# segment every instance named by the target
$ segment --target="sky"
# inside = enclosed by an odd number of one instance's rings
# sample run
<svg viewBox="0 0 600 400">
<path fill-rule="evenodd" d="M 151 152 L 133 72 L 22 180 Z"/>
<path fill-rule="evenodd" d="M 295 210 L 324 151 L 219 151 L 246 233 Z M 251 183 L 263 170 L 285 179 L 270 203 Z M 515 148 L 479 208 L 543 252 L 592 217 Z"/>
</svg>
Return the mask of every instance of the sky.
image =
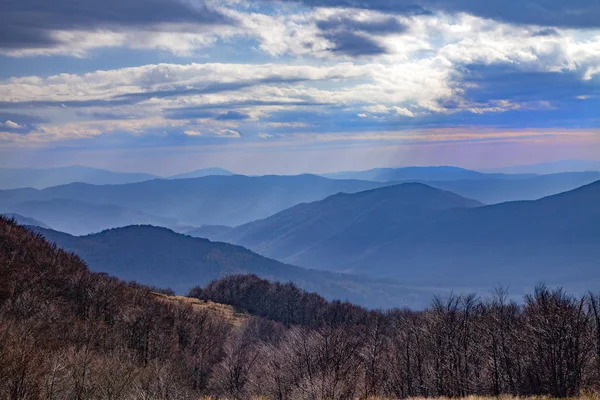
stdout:
<svg viewBox="0 0 600 400">
<path fill-rule="evenodd" d="M 477 169 L 567 159 L 600 159 L 600 1 L 594 0 L 281 0 L 8 0 L 0 2 L 0 167 L 47 167 L 79 164 L 115 170 L 170 174 L 206 167 L 224 167 L 240 173 L 302 173 L 410 165 L 455 165 Z"/>
</svg>

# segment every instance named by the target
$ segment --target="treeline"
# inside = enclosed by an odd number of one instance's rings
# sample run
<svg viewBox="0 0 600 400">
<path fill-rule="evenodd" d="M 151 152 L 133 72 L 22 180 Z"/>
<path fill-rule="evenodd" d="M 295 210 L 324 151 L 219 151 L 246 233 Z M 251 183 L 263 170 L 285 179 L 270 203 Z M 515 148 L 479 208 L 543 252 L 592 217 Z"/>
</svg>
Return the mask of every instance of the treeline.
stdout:
<svg viewBox="0 0 600 400">
<path fill-rule="evenodd" d="M 188 303 L 169 301 L 151 294 L 158 290 L 89 272 L 83 262 L 10 221 L 0 218 L 0 399 L 174 399 L 197 399 L 203 395 L 239 400 L 257 396 L 281 400 L 333 400 L 364 399 L 374 396 L 398 398 L 420 395 L 427 396 L 481 394 L 549 394 L 560 397 L 595 389 L 600 377 L 600 297 L 576 298 L 540 287 L 520 305 L 510 302 L 501 290 L 485 301 L 470 295 L 436 299 L 426 311 L 395 310 L 387 312 L 372 311 L 341 302 L 328 302 L 319 296 L 307 293 L 290 284 L 273 284 L 252 276 L 232 276 L 191 292 L 195 297 L 229 304 L 254 315 L 237 327 L 213 311 L 196 309 Z"/>
<path fill-rule="evenodd" d="M 379 395 L 391 398 L 512 394 L 517 395 L 551 395 L 557 397 L 567 397 L 598 388 L 600 373 L 600 297 L 592 294 L 582 298 L 571 297 L 559 289 L 553 290 L 540 286 L 520 304 L 508 300 L 506 290 L 498 289 L 486 300 L 473 295 L 436 298 L 426 310 L 417 312 L 408 310 L 370 311 L 346 303 L 326 301 L 317 295 L 307 293 L 290 284 L 270 283 L 254 276 L 231 276 L 201 288 L 192 289 L 190 295 L 231 305 L 285 324 L 288 328 L 276 342 L 260 349 L 256 356 L 263 368 L 250 368 L 249 382 L 264 380 L 266 375 L 271 382 L 256 386 L 268 390 L 259 392 L 278 399 L 331 399 L 366 398 Z"/>
</svg>

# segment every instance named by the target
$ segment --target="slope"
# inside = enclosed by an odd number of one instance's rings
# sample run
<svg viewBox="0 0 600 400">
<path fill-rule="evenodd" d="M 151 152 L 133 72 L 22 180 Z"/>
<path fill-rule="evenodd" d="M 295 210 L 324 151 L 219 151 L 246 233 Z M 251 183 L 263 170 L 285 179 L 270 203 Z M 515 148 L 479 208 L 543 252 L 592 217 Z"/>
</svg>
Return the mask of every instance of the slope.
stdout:
<svg viewBox="0 0 600 400">
<path fill-rule="evenodd" d="M 358 304 L 373 307 L 410 306 L 423 307 L 431 298 L 431 291 L 406 287 L 394 282 L 378 282 L 359 276 L 304 269 L 266 258 L 241 247 L 178 234 L 168 229 L 149 226 L 130 226 L 105 231 L 97 234 L 79 237 L 40 228 L 32 228 L 57 245 L 82 257 L 93 271 L 108 273 L 125 280 L 133 280 L 148 285 L 171 288 L 182 294 L 195 285 L 203 285 L 230 274 L 250 273 L 267 279 L 285 282 L 291 281 L 308 290 L 319 293 L 329 299 L 348 299 Z"/>
<path fill-rule="evenodd" d="M 451 191 L 466 197 L 478 200 L 486 204 L 490 204 L 521 200 L 533 200 L 571 190 L 596 181 L 600 179 L 600 172 L 592 171 L 588 172 L 574 172 L 543 175 L 519 179 L 488 179 L 443 181 L 426 181 L 428 185 L 438 188 Z"/>
<path fill-rule="evenodd" d="M 313 247 L 344 231 L 353 231 L 359 223 L 362 228 L 358 246 L 364 246 L 366 241 L 379 237 L 368 232 L 377 231 L 379 235 L 387 230 L 390 225 L 407 223 L 432 211 L 463 207 L 474 207 L 482 205 L 473 200 L 463 198 L 453 193 L 435 189 L 420 183 L 408 183 L 351 194 L 337 194 L 320 201 L 307 204 L 301 204 L 267 218 L 237 227 L 231 230 L 215 230 L 211 238 L 243 245 L 269 257 L 287 261 L 294 260 L 306 265 L 302 260 L 301 254 L 309 251 Z M 328 257 L 320 261 L 312 260 L 321 268 L 332 260 Z M 190 233 L 210 234 L 210 230 L 199 230 Z M 347 242 L 348 247 L 353 246 L 354 242 Z M 365 227 L 365 221 L 369 222 L 370 228 Z"/>
<path fill-rule="evenodd" d="M 513 202 L 477 208 L 448 210 L 417 217 L 409 224 L 395 224 L 383 230 L 378 222 L 366 220 L 318 245 L 290 260 L 302 265 L 309 264 L 319 268 L 330 268 L 359 273 L 368 271 L 374 276 L 401 277 L 403 281 L 412 284 L 442 285 L 447 288 L 462 285 L 478 285 L 489 286 L 501 283 L 517 287 L 530 288 L 541 281 L 554 285 L 562 285 L 575 292 L 587 286 L 600 283 L 600 271 L 597 264 L 600 257 L 600 181 L 572 191 L 534 201 Z"/>
<path fill-rule="evenodd" d="M 287 176 L 270 176 L 252 177 L 235 175 L 233 176 L 211 176 L 193 179 L 155 180 L 123 185 L 93 185 L 77 183 L 40 190 L 25 189 L 0 191 L 0 209 L 6 209 L 10 205 L 26 201 L 40 201 L 54 199 L 69 199 L 94 204 L 109 204 L 156 216 L 177 219 L 180 224 L 189 225 L 237 225 L 262 218 L 302 202 L 318 200 L 339 192 L 356 192 L 386 185 L 386 184 L 362 181 L 333 180 L 311 175 Z"/>
<path fill-rule="evenodd" d="M 395 207 L 393 200 L 383 201 L 372 194 L 413 186 L 403 185 L 350 195 L 339 195 L 311 204 L 297 206 L 266 219 L 238 227 L 219 238 L 243 245 L 262 254 L 297 265 L 320 269 L 361 274 L 372 277 L 397 279 L 410 286 L 451 288 L 465 290 L 491 287 L 500 283 L 526 290 L 543 280 L 551 285 L 563 285 L 575 292 L 594 283 L 600 283 L 600 255 L 600 181 L 574 190 L 534 201 L 521 201 L 481 207 L 469 207 L 469 202 L 460 207 L 427 207 L 423 196 L 418 202 L 422 206 Z M 440 191 L 429 188 L 430 195 Z"/>
</svg>

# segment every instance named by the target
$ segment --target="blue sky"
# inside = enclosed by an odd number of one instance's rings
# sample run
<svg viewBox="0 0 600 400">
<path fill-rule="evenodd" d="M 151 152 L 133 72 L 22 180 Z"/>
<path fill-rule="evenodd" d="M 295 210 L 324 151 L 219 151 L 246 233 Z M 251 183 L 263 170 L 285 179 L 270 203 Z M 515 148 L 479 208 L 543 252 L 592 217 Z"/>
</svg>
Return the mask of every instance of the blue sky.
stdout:
<svg viewBox="0 0 600 400">
<path fill-rule="evenodd" d="M 37 167 L 80 164 L 119 170 L 173 173 L 216 165 L 244 173 L 285 173 L 316 172 L 384 166 L 449 164 L 478 168 L 566 159 L 600 159 L 600 2 L 589 0 L 478 1 L 474 0 L 357 1 L 137 0 L 24 0 L 0 2 L 0 166 Z"/>
</svg>

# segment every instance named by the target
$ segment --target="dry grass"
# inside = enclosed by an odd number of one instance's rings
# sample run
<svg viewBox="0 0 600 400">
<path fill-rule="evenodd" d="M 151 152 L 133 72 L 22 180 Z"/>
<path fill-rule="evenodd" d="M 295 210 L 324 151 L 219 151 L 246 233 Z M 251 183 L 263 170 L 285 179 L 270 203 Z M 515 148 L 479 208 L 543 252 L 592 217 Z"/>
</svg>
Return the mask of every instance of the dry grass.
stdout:
<svg viewBox="0 0 600 400">
<path fill-rule="evenodd" d="M 221 317 L 235 326 L 239 326 L 248 319 L 248 315 L 237 311 L 234 307 L 218 303 L 182 296 L 170 296 L 153 292 L 152 295 L 162 300 L 170 302 L 176 302 L 186 304 L 191 304 L 195 310 L 212 312 Z"/>
</svg>

